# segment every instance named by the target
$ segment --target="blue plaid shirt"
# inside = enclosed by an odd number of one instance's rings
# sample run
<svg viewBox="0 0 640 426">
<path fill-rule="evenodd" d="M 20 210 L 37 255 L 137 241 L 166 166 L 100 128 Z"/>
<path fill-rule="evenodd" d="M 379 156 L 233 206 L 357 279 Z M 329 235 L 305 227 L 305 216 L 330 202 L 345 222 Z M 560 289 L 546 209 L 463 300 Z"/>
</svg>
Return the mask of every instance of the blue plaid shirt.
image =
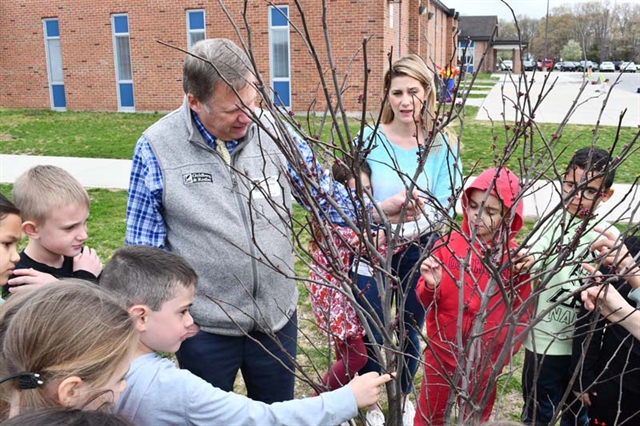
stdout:
<svg viewBox="0 0 640 426">
<path fill-rule="evenodd" d="M 126 228 L 125 245 L 147 245 L 164 248 L 167 232 L 163 215 L 163 183 L 162 174 L 157 159 L 145 137 L 141 136 L 136 145 L 132 161 L 126 218 Z M 329 171 L 325 171 L 317 161 L 308 144 L 289 128 L 289 132 L 295 141 L 301 157 L 308 168 L 308 174 L 318 182 L 319 189 L 312 189 L 312 194 L 318 200 L 318 204 L 332 223 L 345 224 L 344 216 L 356 223 L 356 212 L 353 195 L 341 183 L 334 181 Z M 191 111 L 195 124 L 207 145 L 215 149 L 217 138 L 208 132 L 195 112 Z M 296 170 L 289 163 L 288 171 L 294 196 L 296 196 L 296 189 L 304 186 L 303 182 Z M 227 141 L 227 148 L 230 154 L 237 148 L 239 141 Z M 334 199 L 339 209 L 330 205 L 327 195 Z M 299 197 L 295 197 L 300 204 L 307 208 Z M 373 208 L 370 203 L 366 207 L 369 211 Z"/>
</svg>

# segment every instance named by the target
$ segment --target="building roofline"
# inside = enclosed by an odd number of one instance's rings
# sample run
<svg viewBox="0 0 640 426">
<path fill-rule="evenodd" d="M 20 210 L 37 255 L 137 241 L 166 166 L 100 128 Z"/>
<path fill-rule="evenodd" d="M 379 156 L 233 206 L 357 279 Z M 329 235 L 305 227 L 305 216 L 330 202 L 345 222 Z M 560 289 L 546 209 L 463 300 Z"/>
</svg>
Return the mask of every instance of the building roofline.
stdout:
<svg viewBox="0 0 640 426">
<path fill-rule="evenodd" d="M 523 42 L 516 38 L 516 39 L 494 39 L 492 45 L 496 46 L 500 46 L 511 45 L 520 46 L 520 48 L 525 48 L 529 47 L 527 42 Z"/>
<path fill-rule="evenodd" d="M 432 3 L 439 9 L 443 11 L 446 15 L 454 17 L 456 20 L 459 14 L 459 13 L 455 11 L 455 9 L 447 7 L 446 5 L 439 0 L 431 0 L 431 4 Z"/>
</svg>

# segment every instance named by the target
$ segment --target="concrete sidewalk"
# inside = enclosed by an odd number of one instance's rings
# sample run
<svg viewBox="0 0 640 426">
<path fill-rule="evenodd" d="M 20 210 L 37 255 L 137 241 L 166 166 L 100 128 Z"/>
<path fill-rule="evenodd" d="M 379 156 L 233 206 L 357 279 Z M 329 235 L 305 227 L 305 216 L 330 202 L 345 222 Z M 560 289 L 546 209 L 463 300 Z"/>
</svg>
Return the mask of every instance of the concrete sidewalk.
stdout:
<svg viewBox="0 0 640 426">
<path fill-rule="evenodd" d="M 66 170 L 87 188 L 128 189 L 131 160 L 102 159 L 88 158 L 63 157 L 16 155 L 0 155 L 0 183 L 12 183 L 20 174 L 28 169 L 37 165 L 55 165 Z"/>
<path fill-rule="evenodd" d="M 11 155 L 0 155 L 0 183 L 11 183 L 24 171 L 36 165 L 43 164 L 55 165 L 65 169 L 83 184 L 86 188 L 102 188 L 122 190 L 128 189 L 128 182 L 131 166 L 131 160 L 125 160 L 81 158 Z M 615 184 L 614 188 L 615 192 L 611 200 L 601 206 L 599 214 L 608 215 L 609 221 L 627 223 L 632 222 L 636 223 L 640 222 L 640 192 L 639 187 L 626 184 Z M 558 182 L 540 181 L 534 184 L 524 197 L 524 213 L 526 218 L 535 219 L 554 208 L 560 202 L 560 186 Z M 460 205 L 456 207 L 460 212 Z"/>
<path fill-rule="evenodd" d="M 635 127 L 640 125 L 640 94 L 636 92 L 640 85 L 640 73 L 606 73 L 602 75 L 611 81 L 605 84 L 590 84 L 598 79 L 600 73 L 594 73 L 581 94 L 574 110 L 567 122 L 573 124 L 595 125 L 599 120 L 601 125 L 618 126 L 623 112 L 622 127 Z M 546 94 L 535 114 L 535 121 L 541 123 L 560 123 L 571 108 L 579 94 L 583 81 L 583 73 L 553 71 L 545 84 L 545 78 L 549 72 L 527 72 L 525 76 L 530 87 L 530 99 L 533 104 L 541 93 Z M 503 111 L 507 121 L 514 121 L 516 111 L 513 107 L 517 99 L 517 92 L 525 92 L 522 75 L 503 73 L 491 75 L 501 78 L 484 99 L 468 99 L 466 104 L 480 106 L 476 119 L 481 120 L 491 119 L 501 121 Z M 607 104 L 603 105 L 608 95 Z M 553 83 L 553 88 L 547 93 Z M 528 109 L 524 108 L 526 114 Z"/>
</svg>

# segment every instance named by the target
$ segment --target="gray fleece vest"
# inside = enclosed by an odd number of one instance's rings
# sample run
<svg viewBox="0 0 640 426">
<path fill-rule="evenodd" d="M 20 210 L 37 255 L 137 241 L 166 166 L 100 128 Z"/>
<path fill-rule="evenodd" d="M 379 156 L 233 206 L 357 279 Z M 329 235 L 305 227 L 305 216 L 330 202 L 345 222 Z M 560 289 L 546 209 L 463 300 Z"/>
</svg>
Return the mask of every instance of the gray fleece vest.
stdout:
<svg viewBox="0 0 640 426">
<path fill-rule="evenodd" d="M 194 303 L 191 312 L 195 320 L 205 332 L 223 335 L 237 335 L 256 330 L 279 331 L 296 309 L 298 293 L 294 278 L 292 249 L 288 221 L 291 204 L 291 194 L 286 175 L 286 165 L 283 155 L 268 135 L 253 124 L 244 139 L 232 154 L 232 168 L 227 166 L 216 151 L 207 146 L 192 120 L 187 103 L 182 107 L 161 119 L 144 133 L 158 161 L 163 177 L 163 216 L 167 229 L 166 245 L 173 252 L 186 258 L 199 275 Z M 271 127 L 266 113 L 262 121 Z"/>
</svg>

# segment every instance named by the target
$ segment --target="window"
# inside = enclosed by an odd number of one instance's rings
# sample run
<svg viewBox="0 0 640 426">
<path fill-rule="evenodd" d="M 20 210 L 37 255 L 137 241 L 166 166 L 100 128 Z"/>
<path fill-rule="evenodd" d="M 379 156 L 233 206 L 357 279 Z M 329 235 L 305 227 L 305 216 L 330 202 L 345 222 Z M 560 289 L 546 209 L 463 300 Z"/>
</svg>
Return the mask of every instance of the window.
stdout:
<svg viewBox="0 0 640 426">
<path fill-rule="evenodd" d="M 134 99 L 132 73 L 131 55 L 130 51 L 129 34 L 128 15 L 124 14 L 112 15 L 112 22 L 116 77 L 118 100 L 118 111 L 134 111 Z"/>
<path fill-rule="evenodd" d="M 289 10 L 288 6 L 269 7 L 269 40 L 270 78 L 274 95 L 274 104 L 280 106 L 291 108 L 290 57 L 290 51 L 289 28 L 288 14 Z"/>
<path fill-rule="evenodd" d="M 64 86 L 63 71 L 59 30 L 59 23 L 58 19 L 44 19 L 43 21 L 45 44 L 45 50 L 47 63 L 48 79 L 49 84 L 52 109 L 66 111 L 66 99 Z"/>
<path fill-rule="evenodd" d="M 189 51 L 193 45 L 197 42 L 206 38 L 205 27 L 205 14 L 204 10 L 187 10 L 187 43 Z"/>
<path fill-rule="evenodd" d="M 392 28 L 394 27 L 393 23 L 394 19 L 394 5 L 393 3 L 389 3 L 389 28 L 393 29 Z"/>
<path fill-rule="evenodd" d="M 475 45 L 474 41 L 470 41 L 467 45 L 467 41 L 458 41 L 458 58 L 462 65 L 460 69 L 470 73 L 474 72 Z M 464 59 L 461 55 L 465 54 Z"/>
</svg>

